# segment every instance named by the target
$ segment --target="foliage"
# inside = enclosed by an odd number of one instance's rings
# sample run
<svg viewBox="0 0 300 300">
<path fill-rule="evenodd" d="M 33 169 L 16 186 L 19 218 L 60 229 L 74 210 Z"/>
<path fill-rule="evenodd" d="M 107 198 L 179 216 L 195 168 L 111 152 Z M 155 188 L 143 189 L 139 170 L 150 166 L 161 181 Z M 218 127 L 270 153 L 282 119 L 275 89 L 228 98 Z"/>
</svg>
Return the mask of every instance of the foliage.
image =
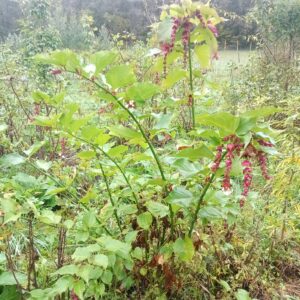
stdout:
<svg viewBox="0 0 300 300">
<path fill-rule="evenodd" d="M 1 106 L 0 115 L 0 204 L 1 210 L 0 277 L 1 297 L 7 299 L 198 299 L 216 298 L 227 299 L 268 299 L 288 294 L 279 285 L 299 276 L 299 156 L 299 97 L 280 86 L 278 95 L 269 93 L 274 83 L 269 76 L 261 90 L 261 75 L 252 65 L 247 66 L 239 82 L 216 84 L 212 81 L 211 62 L 217 55 L 216 25 L 222 20 L 211 6 L 186 0 L 164 7 L 159 22 L 153 25 L 152 48 L 148 50 L 142 42 L 125 41 L 134 35 L 121 33 L 113 38 L 115 47 L 111 49 L 79 52 L 68 49 L 52 51 L 51 45 L 44 48 L 34 43 L 30 61 L 24 59 L 24 49 L 17 44 L 2 44 L 0 95 Z M 33 9 L 37 15 L 48 16 L 47 0 Z M 87 32 L 92 33 L 92 19 L 87 18 Z M 42 20 L 33 18 L 27 22 L 37 24 Z M 35 32 L 28 32 L 28 36 L 35 36 Z"/>
</svg>

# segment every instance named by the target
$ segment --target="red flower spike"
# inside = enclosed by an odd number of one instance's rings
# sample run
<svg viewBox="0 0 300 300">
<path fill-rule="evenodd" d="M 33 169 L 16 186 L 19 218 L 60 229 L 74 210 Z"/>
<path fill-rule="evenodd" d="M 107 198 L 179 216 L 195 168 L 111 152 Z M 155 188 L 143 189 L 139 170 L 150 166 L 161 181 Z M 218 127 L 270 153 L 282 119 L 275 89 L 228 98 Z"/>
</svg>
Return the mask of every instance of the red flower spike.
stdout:
<svg viewBox="0 0 300 300">
<path fill-rule="evenodd" d="M 242 162 L 242 166 L 244 167 L 243 172 L 244 176 L 243 185 L 243 191 L 242 195 L 245 197 L 247 197 L 249 192 L 252 181 L 253 176 L 252 173 L 252 165 L 250 161 L 248 160 L 246 160 Z"/>
<path fill-rule="evenodd" d="M 219 35 L 218 31 L 215 25 L 212 24 L 210 20 L 208 20 L 207 25 L 207 26 L 212 33 L 213 33 L 215 37 L 218 37 Z"/>
<path fill-rule="evenodd" d="M 62 72 L 63 71 L 58 69 L 54 69 L 50 71 L 51 74 L 55 76 L 61 74 Z"/>
<path fill-rule="evenodd" d="M 222 152 L 223 148 L 222 146 L 218 146 L 217 149 L 217 153 L 215 159 L 211 168 L 211 171 L 214 173 L 218 170 L 221 162 L 222 156 Z"/>
<path fill-rule="evenodd" d="M 273 147 L 275 146 L 271 143 L 261 139 L 261 140 L 256 141 L 262 146 L 267 147 Z"/>
<path fill-rule="evenodd" d="M 264 152 L 260 151 L 257 154 L 258 163 L 259 163 L 263 177 L 266 179 L 264 180 L 269 180 L 272 178 L 268 175 L 267 164 L 267 159 Z"/>
<path fill-rule="evenodd" d="M 195 13 L 196 16 L 199 20 L 203 28 L 207 27 L 206 26 L 205 21 L 203 16 L 199 10 L 198 9 Z"/>
</svg>

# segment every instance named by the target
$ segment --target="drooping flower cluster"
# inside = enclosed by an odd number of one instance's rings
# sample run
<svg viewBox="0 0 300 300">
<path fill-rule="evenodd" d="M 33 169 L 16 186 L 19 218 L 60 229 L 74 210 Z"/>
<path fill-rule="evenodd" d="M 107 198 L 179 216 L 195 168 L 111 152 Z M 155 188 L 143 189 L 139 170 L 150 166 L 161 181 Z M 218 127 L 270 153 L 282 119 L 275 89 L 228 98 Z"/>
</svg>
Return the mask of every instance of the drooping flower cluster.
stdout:
<svg viewBox="0 0 300 300">
<path fill-rule="evenodd" d="M 268 180 L 272 178 L 268 175 L 267 164 L 267 159 L 265 153 L 262 151 L 258 151 L 257 156 L 258 161 L 261 169 L 262 174 L 265 179 L 266 180 Z"/>
<path fill-rule="evenodd" d="M 249 191 L 252 181 L 253 176 L 252 173 L 252 164 L 249 160 L 245 160 L 242 162 L 243 170 L 244 179 L 243 182 L 243 190 L 242 195 L 246 197 L 248 196 Z"/>
<path fill-rule="evenodd" d="M 211 168 L 211 171 L 214 173 L 219 169 L 221 161 L 222 161 L 222 152 L 223 148 L 222 146 L 218 146 L 217 149 L 217 153 L 215 159 Z"/>
<path fill-rule="evenodd" d="M 219 35 L 218 31 L 215 25 L 212 24 L 211 20 L 208 20 L 207 24 L 207 28 L 213 33 L 215 37 L 218 37 Z"/>
<path fill-rule="evenodd" d="M 186 66 L 188 54 L 188 51 L 190 36 L 193 24 L 190 21 L 190 17 L 194 18 L 195 16 L 199 21 L 203 28 L 207 28 L 213 33 L 215 37 L 219 36 L 217 28 L 213 24 L 211 20 L 206 21 L 199 9 L 191 16 L 189 16 L 182 18 L 177 18 L 173 17 L 173 21 L 170 38 L 170 42 L 165 42 L 160 45 L 161 50 L 163 55 L 163 64 L 164 76 L 166 76 L 167 68 L 167 58 L 169 54 L 173 50 L 175 45 L 176 35 L 180 27 L 182 27 L 182 42 L 184 50 L 184 54 L 183 58 L 184 66 Z M 213 58 L 218 59 L 218 54 L 216 51 L 213 55 Z"/>
<path fill-rule="evenodd" d="M 192 25 L 188 19 L 186 19 L 183 24 L 182 42 L 184 50 L 184 55 L 183 62 L 184 60 L 184 65 L 185 67 L 187 63 L 188 51 L 189 43 L 190 39 L 190 35 L 191 25 Z"/>
<path fill-rule="evenodd" d="M 206 26 L 206 24 L 203 16 L 200 11 L 201 10 L 196 10 L 195 15 L 199 20 L 203 28 L 207 27 Z"/>
<path fill-rule="evenodd" d="M 230 175 L 232 167 L 232 162 L 235 157 L 240 157 L 244 159 L 242 163 L 243 171 L 243 187 L 242 198 L 240 203 L 241 207 L 244 205 L 245 199 L 248 195 L 250 190 L 251 185 L 253 176 L 252 172 L 253 172 L 251 160 L 255 160 L 260 167 L 263 176 L 267 181 L 271 178 L 268 174 L 267 167 L 267 159 L 266 154 L 262 150 L 255 147 L 253 143 L 246 145 L 242 143 L 240 138 L 235 135 L 229 135 L 222 140 L 228 144 L 226 145 L 222 145 L 217 147 L 217 152 L 213 163 L 211 167 L 212 174 L 216 172 L 220 167 L 221 161 L 225 156 L 225 168 L 223 181 L 222 186 L 225 191 L 230 191 L 231 188 Z M 254 140 L 260 145 L 266 147 L 273 147 L 273 144 L 267 141 L 259 139 Z"/>
<path fill-rule="evenodd" d="M 181 20 L 178 18 L 174 18 L 173 20 L 173 24 L 171 34 L 170 43 L 164 43 L 161 45 L 161 49 L 163 54 L 163 59 L 164 75 L 166 75 L 167 67 L 167 57 L 169 53 L 173 50 L 175 44 L 176 34 L 181 24 Z"/>
</svg>

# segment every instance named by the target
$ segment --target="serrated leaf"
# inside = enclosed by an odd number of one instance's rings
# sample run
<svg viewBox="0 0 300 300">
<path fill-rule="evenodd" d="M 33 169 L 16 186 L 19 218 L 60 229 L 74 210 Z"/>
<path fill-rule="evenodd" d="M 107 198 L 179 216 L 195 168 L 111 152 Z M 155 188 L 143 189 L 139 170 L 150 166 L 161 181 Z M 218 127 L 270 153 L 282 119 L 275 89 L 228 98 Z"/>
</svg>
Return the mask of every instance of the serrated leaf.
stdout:
<svg viewBox="0 0 300 300">
<path fill-rule="evenodd" d="M 195 250 L 194 249 L 193 241 L 188 237 L 183 238 L 185 239 L 179 238 L 177 239 L 174 244 L 173 247 L 174 252 L 177 257 L 182 261 L 186 262 L 191 261 L 194 255 Z"/>
<path fill-rule="evenodd" d="M 152 214 L 148 212 L 145 212 L 137 216 L 137 222 L 138 224 L 142 229 L 147 230 L 149 229 L 152 223 L 153 219 Z"/>
<path fill-rule="evenodd" d="M 108 267 L 108 257 L 106 255 L 100 254 L 95 254 L 97 255 L 92 256 L 90 260 L 90 264 L 91 263 L 95 265 L 99 266 L 105 269 Z"/>
<path fill-rule="evenodd" d="M 59 224 L 61 220 L 61 216 L 55 214 L 53 211 L 49 210 L 43 210 L 41 215 L 37 218 L 41 221 L 40 222 L 51 225 L 55 225 Z"/>
<path fill-rule="evenodd" d="M 161 203 L 153 201 L 148 201 L 146 204 L 147 207 L 149 211 L 154 217 L 158 218 L 162 218 L 168 215 L 169 211 L 169 207 Z"/>
<path fill-rule="evenodd" d="M 33 156 L 36 153 L 45 145 L 45 141 L 39 141 L 41 142 L 37 142 L 32 145 L 29 149 L 24 151 L 25 154 L 29 157 Z"/>
<path fill-rule="evenodd" d="M 43 171 L 48 171 L 51 167 L 52 166 L 52 162 L 48 162 L 41 160 L 37 160 L 35 163 L 36 166 L 40 169 L 45 170 Z"/>
<path fill-rule="evenodd" d="M 205 69 L 210 67 L 211 57 L 211 52 L 210 47 L 206 44 L 202 44 L 204 45 L 196 46 L 195 47 L 194 51 L 197 59 L 198 59 L 201 68 Z"/>
<path fill-rule="evenodd" d="M 175 156 L 178 157 L 183 157 L 187 158 L 192 161 L 196 161 L 200 159 L 201 158 L 212 158 L 214 157 L 212 152 L 203 144 L 202 145 L 197 147 L 198 148 L 187 148 L 183 150 L 182 150 Z"/>
<path fill-rule="evenodd" d="M 15 279 L 13 273 L 9 272 L 2 272 L 0 275 L 0 286 L 6 286 L 15 285 L 17 284 Z M 25 284 L 27 280 L 27 276 L 24 274 L 17 272 L 14 273 L 18 280 L 21 285 L 23 285 Z"/>
<path fill-rule="evenodd" d="M 91 56 L 91 61 L 96 67 L 95 75 L 97 76 L 100 72 L 101 72 L 110 64 L 114 62 L 117 57 L 117 55 L 115 52 L 109 51 L 99 51 Z"/>
<path fill-rule="evenodd" d="M 162 87 L 163 89 L 167 89 L 172 87 L 179 81 L 187 76 L 187 71 L 186 71 L 182 69 L 176 68 L 169 71 L 166 77 L 162 82 Z"/>
<path fill-rule="evenodd" d="M 0 161 L 0 165 L 7 167 L 10 166 L 15 166 L 21 164 L 22 164 L 26 161 L 25 157 L 22 156 L 16 153 L 11 153 L 13 154 L 8 154 L 1 157 Z"/>
<path fill-rule="evenodd" d="M 144 103 L 144 102 L 160 92 L 160 87 L 154 84 L 145 82 L 146 83 L 137 83 L 127 89 L 126 93 L 126 97 L 130 99 L 140 103 Z"/>
<path fill-rule="evenodd" d="M 106 77 L 107 82 L 111 85 L 113 89 L 125 87 L 132 84 L 136 81 L 136 78 L 134 73 L 132 67 L 131 67 L 127 65 L 119 65 L 121 66 L 117 66 L 113 67 L 107 72 Z"/>
<path fill-rule="evenodd" d="M 52 274 L 55 275 L 77 275 L 79 272 L 79 267 L 77 265 L 71 264 L 70 265 L 66 265 L 62 267 Z"/>
<path fill-rule="evenodd" d="M 117 126 L 109 127 L 110 133 L 112 135 L 123 138 L 129 139 L 140 138 L 141 136 L 141 134 L 137 131 L 134 130 L 130 128 L 119 125 L 120 126 Z"/>
<path fill-rule="evenodd" d="M 192 193 L 184 188 L 185 187 L 175 187 L 173 191 L 167 196 L 168 203 L 177 205 L 181 207 L 189 207 L 192 202 L 194 199 L 194 197 Z"/>
</svg>

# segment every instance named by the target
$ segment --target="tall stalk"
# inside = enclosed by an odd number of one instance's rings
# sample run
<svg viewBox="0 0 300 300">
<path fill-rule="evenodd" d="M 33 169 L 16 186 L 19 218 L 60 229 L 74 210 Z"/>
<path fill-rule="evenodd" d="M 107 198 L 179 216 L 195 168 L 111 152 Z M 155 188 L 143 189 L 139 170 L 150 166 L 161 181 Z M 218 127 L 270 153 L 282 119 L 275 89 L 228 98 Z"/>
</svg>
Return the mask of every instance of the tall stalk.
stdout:
<svg viewBox="0 0 300 300">
<path fill-rule="evenodd" d="M 120 220 L 118 215 L 117 212 L 115 205 L 109 185 L 108 180 L 104 171 L 102 164 L 99 162 L 100 167 L 102 175 L 104 179 L 107 190 L 111 204 L 113 208 L 113 212 L 117 222 L 120 231 L 122 234 L 122 229 Z"/>
<path fill-rule="evenodd" d="M 143 137 L 148 145 L 153 156 L 155 160 L 161 176 L 164 182 L 166 179 L 161 163 L 152 143 L 148 137 L 145 131 L 140 123 L 133 113 L 122 103 L 122 101 L 117 98 L 114 94 L 97 82 L 96 81 L 82 75 L 81 76 L 82 78 L 94 84 L 94 85 L 108 94 L 113 97 L 113 98 L 121 108 L 125 110 L 137 126 Z M 174 213 L 171 205 L 167 205 L 169 206 L 171 225 L 171 235 L 173 235 L 174 231 Z M 75 72 L 74 72 L 70 72 L 77 75 L 79 74 Z M 189 54 L 189 60 L 191 60 L 191 54 L 190 56 Z M 189 52 L 190 50 L 190 45 L 189 47 Z"/>
<path fill-rule="evenodd" d="M 189 73 L 189 77 L 190 93 L 191 101 L 192 119 L 192 129 L 196 128 L 195 127 L 196 122 L 195 121 L 195 106 L 194 95 L 193 78 L 193 70 L 192 61 L 191 44 L 190 39 L 189 37 L 188 47 L 188 51 Z"/>
</svg>

